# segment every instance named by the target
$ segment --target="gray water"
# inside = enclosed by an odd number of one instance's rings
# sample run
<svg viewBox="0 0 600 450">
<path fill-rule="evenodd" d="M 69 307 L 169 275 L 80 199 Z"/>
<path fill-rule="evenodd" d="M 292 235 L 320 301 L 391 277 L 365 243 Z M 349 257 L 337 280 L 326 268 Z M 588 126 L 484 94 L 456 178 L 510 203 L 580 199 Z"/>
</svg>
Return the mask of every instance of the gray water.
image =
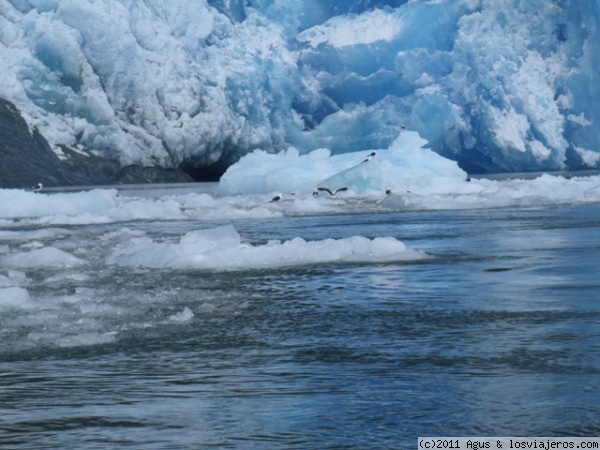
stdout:
<svg viewBox="0 0 600 450">
<path fill-rule="evenodd" d="M 2 313 L 0 321 L 0 449 L 207 449 L 382 449 L 415 448 L 417 436 L 527 436 L 600 436 L 600 272 L 597 258 L 600 247 L 600 205 L 472 211 L 414 212 L 284 218 L 236 222 L 239 233 L 254 239 L 327 238 L 392 236 L 434 257 L 425 261 L 381 264 L 322 264 L 289 269 L 221 273 L 177 270 L 128 269 L 91 264 L 83 273 L 64 274 L 47 268 L 27 273 L 31 295 L 54 305 L 42 314 L 34 311 Z M 59 238 L 84 247 L 92 262 L 105 253 L 96 239 L 123 224 L 72 226 Z M 126 227 L 159 234 L 193 229 L 197 223 L 131 222 Z M 101 336 L 118 329 L 117 338 L 86 345 L 86 336 Z M 188 321 L 167 320 L 188 307 L 195 315 Z"/>
</svg>

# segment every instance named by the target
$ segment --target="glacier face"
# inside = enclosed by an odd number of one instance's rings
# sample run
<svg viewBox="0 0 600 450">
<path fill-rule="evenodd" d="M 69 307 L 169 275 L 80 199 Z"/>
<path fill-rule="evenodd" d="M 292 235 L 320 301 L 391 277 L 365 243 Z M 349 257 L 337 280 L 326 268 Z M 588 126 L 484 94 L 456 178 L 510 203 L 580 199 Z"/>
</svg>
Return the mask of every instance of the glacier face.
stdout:
<svg viewBox="0 0 600 450">
<path fill-rule="evenodd" d="M 596 105 L 600 99 L 600 0 L 412 0 L 304 0 L 176 0 L 0 0 L 0 96 L 16 103 L 31 126 L 37 126 L 50 142 L 90 151 L 130 164 L 182 167 L 198 179 L 213 167 L 218 172 L 254 149 L 277 151 L 293 146 L 304 153 L 325 147 L 335 154 L 389 146 L 397 136 L 402 123 L 428 140 L 432 149 L 472 172 L 593 168 L 599 166 L 600 110 Z"/>
</svg>

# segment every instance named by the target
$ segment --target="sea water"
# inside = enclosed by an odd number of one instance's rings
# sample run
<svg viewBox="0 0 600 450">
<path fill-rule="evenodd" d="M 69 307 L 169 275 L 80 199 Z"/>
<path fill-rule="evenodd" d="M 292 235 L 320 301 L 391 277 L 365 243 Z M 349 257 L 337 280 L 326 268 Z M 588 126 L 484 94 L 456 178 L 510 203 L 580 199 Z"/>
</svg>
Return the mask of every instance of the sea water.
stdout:
<svg viewBox="0 0 600 450">
<path fill-rule="evenodd" d="M 70 220 L 46 217 L 3 221 L 0 234 L 0 447 L 14 449 L 189 449 L 212 448 L 251 449 L 379 449 L 415 448 L 417 436 L 552 436 L 600 436 L 600 280 L 597 257 L 600 246 L 600 204 L 576 204 L 442 211 L 388 211 L 346 203 L 347 213 L 331 210 L 320 213 L 274 214 L 276 206 L 250 217 L 194 216 L 167 221 L 146 204 L 147 219 L 102 220 L 87 213 Z M 132 249 L 132 242 L 181 246 L 186 233 L 233 225 L 245 244 L 266 249 L 300 237 L 307 242 L 348 242 L 353 236 L 394 238 L 419 255 L 390 261 L 333 261 L 281 264 L 275 267 L 203 268 L 110 263 L 110 258 Z M 212 200 L 196 195 L 179 203 L 206 205 Z M 164 208 L 169 199 L 157 200 Z"/>
</svg>

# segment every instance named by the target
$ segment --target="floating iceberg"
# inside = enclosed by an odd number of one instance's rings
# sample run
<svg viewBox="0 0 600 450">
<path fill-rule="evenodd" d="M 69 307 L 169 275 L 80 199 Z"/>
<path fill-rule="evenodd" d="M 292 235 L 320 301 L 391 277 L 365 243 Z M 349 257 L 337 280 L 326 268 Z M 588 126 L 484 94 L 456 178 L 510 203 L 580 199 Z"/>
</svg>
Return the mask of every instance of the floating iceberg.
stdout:
<svg viewBox="0 0 600 450">
<path fill-rule="evenodd" d="M 254 245 L 244 242 L 236 230 L 231 226 L 223 226 L 217 228 L 186 233 L 177 243 L 155 242 L 148 237 L 137 238 L 123 244 L 107 258 L 107 263 L 123 266 L 161 268 L 192 269 L 228 271 L 235 270 L 276 268 L 319 263 L 336 263 L 408 261 L 424 259 L 428 256 L 422 252 L 408 248 L 401 242 L 391 237 L 381 237 L 373 239 L 358 236 L 342 239 L 327 239 L 319 241 L 307 241 L 299 237 L 285 242 L 270 241 L 262 245 Z"/>
<path fill-rule="evenodd" d="M 0 308 L 26 308 L 31 307 L 31 299 L 29 293 L 26 288 L 16 287 L 0 287 Z"/>
<path fill-rule="evenodd" d="M 45 248 L 35 249 L 27 252 L 6 256 L 0 256 L 0 267 L 5 266 L 11 268 L 33 268 L 50 266 L 53 267 L 61 267 L 66 268 L 81 265 L 85 263 L 85 261 L 65 251 L 52 247 L 43 247 Z"/>
<path fill-rule="evenodd" d="M 388 188 L 397 193 L 416 189 L 429 192 L 451 189 L 453 184 L 465 182 L 467 175 L 455 162 L 447 159 L 426 148 L 427 141 L 421 138 L 418 133 L 404 130 L 388 148 L 362 152 L 355 152 L 332 156 L 327 149 L 316 150 L 306 155 L 300 155 L 296 149 L 292 148 L 278 154 L 271 154 L 258 150 L 241 158 L 239 162 L 230 167 L 220 180 L 218 191 L 220 195 L 236 195 L 265 194 L 277 192 L 290 193 L 309 193 L 318 187 L 326 187 L 333 191 L 344 187 L 356 195 L 384 193 Z"/>
<path fill-rule="evenodd" d="M 0 189 L 0 220 L 7 220 L 34 219 L 39 223 L 82 224 L 103 223 L 133 220 L 166 219 L 172 220 L 184 218 L 181 212 L 182 204 L 169 199 L 159 199 L 148 201 L 138 198 L 121 198 L 117 189 L 94 189 L 86 191 L 63 193 L 37 193 L 14 189 Z"/>
<path fill-rule="evenodd" d="M 426 148 L 427 142 L 415 132 L 403 131 L 387 149 L 331 155 L 325 148 L 301 156 L 295 148 L 277 154 L 269 154 L 260 150 L 247 155 L 228 169 L 219 183 L 218 192 L 222 195 L 245 195 L 282 193 L 291 203 L 280 209 L 290 212 L 300 212 L 300 207 L 318 214 L 324 202 L 310 202 L 304 199 L 317 188 L 324 187 L 334 192 L 342 187 L 348 189 L 338 196 L 343 199 L 360 198 L 363 202 L 363 211 L 368 210 L 368 197 L 378 198 L 378 208 L 399 211 L 411 210 L 488 208 L 514 206 L 536 206 L 576 202 L 600 202 L 600 180 L 599 176 L 576 177 L 544 174 L 532 179 L 517 179 L 495 180 L 469 177 L 457 164 Z M 320 196 L 330 197 L 321 191 Z M 325 211 L 334 212 L 331 207 Z M 344 211 L 342 207 L 335 212 Z"/>
<path fill-rule="evenodd" d="M 49 195 L 14 189 L 0 189 L 0 219 L 11 219 L 27 217 L 39 217 L 57 215 L 80 215 L 103 212 L 115 207 L 117 203 L 117 190 L 96 189 L 91 191 L 57 195 Z"/>
</svg>

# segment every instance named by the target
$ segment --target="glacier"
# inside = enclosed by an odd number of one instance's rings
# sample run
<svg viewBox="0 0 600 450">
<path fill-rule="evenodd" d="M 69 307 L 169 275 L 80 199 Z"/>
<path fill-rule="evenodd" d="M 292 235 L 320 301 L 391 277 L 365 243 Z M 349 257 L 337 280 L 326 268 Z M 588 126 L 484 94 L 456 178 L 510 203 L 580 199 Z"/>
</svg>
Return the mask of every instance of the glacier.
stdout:
<svg viewBox="0 0 600 450">
<path fill-rule="evenodd" d="M 599 168 L 600 111 L 600 66 L 600 0 L 436 0 L 295 1 L 291 0 L 180 0 L 169 2 L 154 0 L 0 0 L 0 96 L 14 103 L 32 129 L 37 128 L 62 158 L 61 146 L 131 164 L 182 169 L 196 179 L 216 179 L 243 156 L 258 150 L 273 154 L 283 151 L 305 155 L 326 148 L 332 155 L 391 148 L 403 124 L 427 140 L 432 151 L 454 161 L 468 173 Z"/>
</svg>

